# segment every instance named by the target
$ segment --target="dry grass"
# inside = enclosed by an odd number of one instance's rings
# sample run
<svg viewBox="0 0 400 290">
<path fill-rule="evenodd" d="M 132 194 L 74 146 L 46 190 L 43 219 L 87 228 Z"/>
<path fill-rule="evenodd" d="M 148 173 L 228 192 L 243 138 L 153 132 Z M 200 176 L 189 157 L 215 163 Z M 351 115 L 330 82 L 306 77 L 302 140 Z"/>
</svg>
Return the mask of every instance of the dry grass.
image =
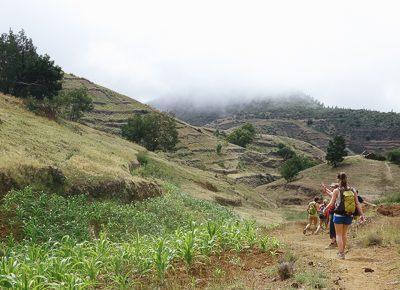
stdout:
<svg viewBox="0 0 400 290">
<path fill-rule="evenodd" d="M 99 131 L 77 123 L 63 122 L 58 123 L 35 115 L 25 109 L 20 100 L 9 96 L 0 95 L 0 183 L 4 194 L 11 186 L 22 187 L 28 184 L 40 189 L 71 193 L 85 192 L 100 195 L 103 190 L 104 195 L 126 194 L 126 191 L 144 195 L 157 193 L 157 184 L 172 182 L 179 185 L 183 191 L 201 199 L 214 200 L 216 188 L 219 195 L 234 198 L 243 198 L 243 210 L 251 212 L 256 208 L 268 208 L 267 203 L 256 193 L 244 184 L 232 185 L 227 177 L 216 174 L 169 160 L 168 154 L 147 152 L 152 163 L 163 170 L 155 170 L 151 168 L 140 170 L 140 174 L 131 175 L 133 168 L 140 166 L 137 160 L 137 154 L 145 149 L 138 145 L 127 141 L 114 135 Z M 65 182 L 58 187 L 53 181 L 57 177 L 49 174 L 53 171 L 62 173 L 60 179 L 65 178 Z M 203 185 L 212 183 L 212 188 Z"/>
<path fill-rule="evenodd" d="M 346 158 L 342 165 L 336 169 L 326 164 L 322 164 L 303 171 L 296 180 L 288 184 L 283 180 L 279 180 L 267 185 L 258 187 L 257 191 L 274 200 L 276 200 L 294 196 L 299 198 L 306 202 L 312 199 L 313 195 L 321 193 L 321 183 L 329 184 L 335 182 L 338 171 L 345 171 L 348 176 L 350 185 L 355 187 L 359 190 L 361 195 L 369 200 L 373 200 L 386 192 L 395 192 L 400 190 L 400 167 L 380 161 L 366 159 L 360 156 L 352 156 Z M 387 179 L 389 169 L 391 178 L 390 180 Z"/>
<path fill-rule="evenodd" d="M 66 188 L 76 187 L 91 184 L 119 181 L 128 182 L 137 182 L 144 181 L 139 178 L 133 179 L 129 171 L 130 163 L 136 162 L 136 154 L 144 148 L 104 132 L 100 132 L 79 124 L 62 121 L 58 123 L 36 115 L 25 110 L 20 100 L 8 96 L 0 95 L 0 118 L 3 122 L 0 126 L 0 171 L 13 179 L 17 185 L 23 186 L 27 183 L 35 183 L 39 178 L 38 174 L 48 168 L 57 168 L 66 177 Z"/>
</svg>

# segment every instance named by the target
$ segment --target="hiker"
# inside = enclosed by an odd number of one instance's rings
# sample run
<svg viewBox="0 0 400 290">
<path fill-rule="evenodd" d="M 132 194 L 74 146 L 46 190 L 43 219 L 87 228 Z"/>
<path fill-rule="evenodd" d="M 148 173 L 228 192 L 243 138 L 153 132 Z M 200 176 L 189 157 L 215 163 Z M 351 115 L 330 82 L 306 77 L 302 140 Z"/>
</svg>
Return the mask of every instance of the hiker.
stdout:
<svg viewBox="0 0 400 290">
<path fill-rule="evenodd" d="M 324 212 L 325 209 L 328 204 L 328 200 L 326 199 L 324 199 L 320 205 L 319 203 L 318 211 L 319 221 L 318 226 L 314 234 L 319 234 L 317 233 L 321 232 L 319 231 L 324 229 L 324 225 L 326 229 L 327 227 L 327 217 Z"/>
<path fill-rule="evenodd" d="M 319 201 L 319 197 L 315 197 L 314 200 L 309 203 L 308 206 L 307 210 L 308 214 L 308 223 L 304 229 L 303 230 L 303 234 L 306 234 L 307 231 L 313 224 L 315 228 L 317 228 L 318 220 L 318 206 L 317 202 Z"/>
<path fill-rule="evenodd" d="M 332 249 L 337 247 L 336 237 L 336 233 L 333 221 L 333 207 L 328 208 L 328 204 L 325 209 L 325 214 L 328 218 L 329 228 L 329 233 L 331 241 L 329 245 L 325 248 L 328 249 Z M 339 187 L 339 184 L 335 183 L 331 183 L 330 187 L 325 186 L 325 184 L 322 184 L 323 190 L 324 193 L 330 197 L 331 200 L 333 194 L 333 190 Z"/>
<path fill-rule="evenodd" d="M 361 216 L 361 222 L 365 221 L 365 217 L 362 211 L 360 204 L 358 200 L 358 196 L 357 191 L 353 188 L 349 187 L 347 182 L 347 178 L 346 173 L 340 172 L 337 177 L 339 185 L 340 186 L 333 191 L 331 200 L 327 207 L 328 208 L 335 206 L 334 209 L 333 221 L 334 223 L 336 234 L 336 239 L 338 246 L 338 258 L 345 259 L 345 249 L 347 242 L 347 235 L 348 229 L 352 222 L 354 216 L 358 214 Z"/>
</svg>

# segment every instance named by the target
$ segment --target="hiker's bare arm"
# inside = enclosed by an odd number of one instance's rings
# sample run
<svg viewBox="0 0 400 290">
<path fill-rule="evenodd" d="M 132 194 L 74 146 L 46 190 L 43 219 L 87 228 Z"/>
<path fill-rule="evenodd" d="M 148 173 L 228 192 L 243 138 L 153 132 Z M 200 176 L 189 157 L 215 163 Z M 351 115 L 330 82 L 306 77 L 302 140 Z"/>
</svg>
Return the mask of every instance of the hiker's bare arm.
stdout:
<svg viewBox="0 0 400 290">
<path fill-rule="evenodd" d="M 326 207 L 324 211 L 325 213 L 326 209 L 333 207 L 334 203 L 335 204 L 337 197 L 339 193 L 339 190 L 337 189 L 335 189 L 332 193 L 331 199 L 329 203 Z"/>
<path fill-rule="evenodd" d="M 333 196 L 333 191 L 332 191 L 329 189 L 327 187 L 325 193 L 331 197 Z"/>
<path fill-rule="evenodd" d="M 361 221 L 364 221 L 365 220 L 365 216 L 362 210 L 362 208 L 358 200 L 358 194 L 356 190 L 355 193 L 355 198 L 356 206 L 361 217 Z"/>
<path fill-rule="evenodd" d="M 332 191 L 324 184 L 322 184 L 323 190 L 323 191 L 325 194 L 330 196 L 331 198 L 332 196 Z"/>
<path fill-rule="evenodd" d="M 364 199 L 363 203 L 370 206 L 375 207 L 378 205 L 369 202 Z"/>
</svg>

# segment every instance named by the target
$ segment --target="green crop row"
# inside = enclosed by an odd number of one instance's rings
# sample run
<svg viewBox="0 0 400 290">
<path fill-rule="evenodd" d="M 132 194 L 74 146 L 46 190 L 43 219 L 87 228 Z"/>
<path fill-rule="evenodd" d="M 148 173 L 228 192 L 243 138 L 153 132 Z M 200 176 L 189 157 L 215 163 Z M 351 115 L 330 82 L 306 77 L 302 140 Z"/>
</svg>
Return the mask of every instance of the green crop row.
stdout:
<svg viewBox="0 0 400 290">
<path fill-rule="evenodd" d="M 155 281 L 162 281 L 174 261 L 182 261 L 189 269 L 197 258 L 219 253 L 226 250 L 242 251 L 247 248 L 258 247 L 265 251 L 273 251 L 280 245 L 275 239 L 264 236 L 260 236 L 254 223 L 228 220 L 220 222 L 191 223 L 189 228 L 185 229 L 179 228 L 173 233 L 163 237 L 140 235 L 123 242 L 114 242 L 104 235 L 97 239 L 78 243 L 67 235 L 59 241 L 50 241 L 39 244 L 30 242 L 16 243 L 11 239 L 1 245 L 0 272 L 0 286 L 16 289 L 42 289 L 46 288 L 65 289 L 77 289 L 92 288 L 104 285 L 110 285 L 110 287 L 120 289 L 133 287 L 142 281 L 143 277 L 147 277 Z"/>
<path fill-rule="evenodd" d="M 116 289 L 130 289 L 148 281 L 158 283 L 163 281 L 168 270 L 178 262 L 190 269 L 196 261 L 203 261 L 206 257 L 226 251 L 241 251 L 253 247 L 257 247 L 266 252 L 273 252 L 281 245 L 273 238 L 261 235 L 254 222 L 240 220 L 230 210 L 211 202 L 201 201 L 180 193 L 173 187 L 169 185 L 164 196 L 135 204 L 123 204 L 117 201 L 106 201 L 90 200 L 85 196 L 69 197 L 34 192 L 30 189 L 10 192 L 4 199 L 1 206 L 2 216 L 7 218 L 3 227 L 21 231 L 18 236 L 9 235 L 0 242 L 0 288 L 25 289 L 90 289 L 105 286 Z M 94 233 L 98 224 L 98 234 Z"/>
</svg>

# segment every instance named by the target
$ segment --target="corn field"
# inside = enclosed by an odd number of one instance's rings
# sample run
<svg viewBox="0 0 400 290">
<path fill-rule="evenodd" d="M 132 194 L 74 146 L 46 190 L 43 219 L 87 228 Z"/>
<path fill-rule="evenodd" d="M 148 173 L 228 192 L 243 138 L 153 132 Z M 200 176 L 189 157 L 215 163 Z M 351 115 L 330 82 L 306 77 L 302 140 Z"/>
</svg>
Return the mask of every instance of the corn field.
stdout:
<svg viewBox="0 0 400 290">
<path fill-rule="evenodd" d="M 32 192 L 28 190 L 23 194 L 18 195 L 20 205 L 31 201 L 34 205 L 34 209 L 24 208 L 16 208 L 15 204 L 11 202 L 15 197 L 6 199 L 5 206 L 12 206 L 24 223 L 21 228 L 26 234 L 24 240 L 16 241 L 11 235 L 0 243 L 0 288 L 23 289 L 88 289 L 107 286 L 114 289 L 128 289 L 140 285 L 144 276 L 159 283 L 163 281 L 168 270 L 177 262 L 181 262 L 189 268 L 200 258 L 225 251 L 235 251 L 239 252 L 247 248 L 258 247 L 264 251 L 273 252 L 280 245 L 275 239 L 265 236 L 261 236 L 254 222 L 243 221 L 226 214 L 223 210 L 221 218 L 209 219 L 205 221 L 193 220 L 175 226 L 167 231 L 160 231 L 160 235 L 154 234 L 153 229 L 148 234 L 138 231 L 134 234 L 125 234 L 123 240 L 115 239 L 116 231 L 109 236 L 107 231 L 108 227 L 97 237 L 80 240 L 73 236 L 66 235 L 59 239 L 50 237 L 44 242 L 38 237 L 31 239 L 28 234 L 32 234 L 34 224 L 30 221 L 36 219 L 38 223 L 43 222 L 41 205 L 49 211 L 53 210 L 46 198 L 41 195 L 37 198 L 38 204 L 31 200 Z M 78 219 L 72 219 L 73 223 L 79 228 L 83 229 L 84 219 L 80 215 Z M 53 237 L 57 237 L 64 228 L 58 228 L 53 225 L 52 230 L 60 231 Z M 31 218 L 24 220 L 24 212 L 29 214 Z M 200 205 L 205 208 L 215 205 Z M 46 230 L 42 228 L 42 233 L 47 234 Z M 72 221 L 63 221 L 67 223 Z"/>
</svg>

